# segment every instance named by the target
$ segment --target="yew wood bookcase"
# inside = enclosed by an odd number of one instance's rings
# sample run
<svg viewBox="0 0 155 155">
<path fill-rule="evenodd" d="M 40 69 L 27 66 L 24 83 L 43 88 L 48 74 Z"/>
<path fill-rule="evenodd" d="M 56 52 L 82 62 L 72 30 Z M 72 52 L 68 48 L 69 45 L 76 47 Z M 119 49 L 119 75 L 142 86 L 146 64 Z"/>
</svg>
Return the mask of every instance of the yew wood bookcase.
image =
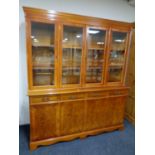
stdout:
<svg viewBox="0 0 155 155">
<path fill-rule="evenodd" d="M 68 141 L 77 138 L 84 138 L 84 137 L 118 129 L 123 129 L 124 109 L 129 88 L 125 84 L 130 43 L 131 36 L 132 24 L 128 23 L 98 18 L 77 15 L 44 10 L 33 8 L 24 7 L 26 23 L 27 62 L 28 74 L 28 90 L 30 113 L 30 149 L 34 151 L 38 146 L 47 145 L 62 141 Z"/>
</svg>

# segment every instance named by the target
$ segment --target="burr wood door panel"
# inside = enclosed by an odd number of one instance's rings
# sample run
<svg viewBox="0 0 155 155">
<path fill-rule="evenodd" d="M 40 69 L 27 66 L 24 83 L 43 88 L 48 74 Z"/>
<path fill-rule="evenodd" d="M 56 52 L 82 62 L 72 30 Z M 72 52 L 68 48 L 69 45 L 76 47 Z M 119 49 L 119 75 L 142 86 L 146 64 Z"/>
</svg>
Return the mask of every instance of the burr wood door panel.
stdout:
<svg viewBox="0 0 155 155">
<path fill-rule="evenodd" d="M 125 96 L 123 97 L 123 96 L 121 97 L 109 98 L 108 104 L 112 105 L 111 114 L 112 112 L 112 119 L 113 117 L 111 125 L 115 125 L 122 124 L 124 120 L 124 116 L 125 106 L 126 98 Z"/>
<path fill-rule="evenodd" d="M 59 111 L 57 102 L 52 104 L 40 105 L 31 106 L 30 108 L 31 116 L 31 141 L 33 141 L 45 139 L 55 137 L 57 136 L 57 132 L 58 130 L 57 126 L 58 120 L 57 122 L 58 115 L 58 111 Z"/>
<path fill-rule="evenodd" d="M 112 118 L 110 114 L 111 114 L 112 104 L 108 104 L 107 101 L 107 99 L 91 99 L 93 100 L 88 100 L 87 103 L 87 113 L 85 126 L 85 130 L 91 130 L 105 127 L 111 124 L 112 120 Z"/>
<path fill-rule="evenodd" d="M 117 125 L 123 123 L 124 111 L 124 102 L 122 99 L 122 97 L 119 97 L 115 98 L 100 99 L 96 99 L 88 100 L 87 103 L 87 112 L 86 117 L 85 130 L 90 130 L 102 128 L 107 127 L 114 125 Z"/>
<path fill-rule="evenodd" d="M 60 108 L 61 109 L 60 112 L 60 119 L 61 117 L 60 126 L 60 135 L 67 135 L 75 133 L 79 133 L 79 132 L 83 131 L 84 120 L 85 106 L 85 101 L 69 101 L 61 103 Z"/>
</svg>

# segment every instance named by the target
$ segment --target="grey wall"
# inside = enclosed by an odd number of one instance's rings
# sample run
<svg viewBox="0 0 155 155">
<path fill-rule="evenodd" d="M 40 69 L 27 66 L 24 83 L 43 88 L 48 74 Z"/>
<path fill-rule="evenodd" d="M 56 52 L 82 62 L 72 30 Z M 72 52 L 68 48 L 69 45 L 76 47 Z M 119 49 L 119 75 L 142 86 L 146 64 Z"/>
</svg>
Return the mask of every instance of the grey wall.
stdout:
<svg viewBox="0 0 155 155">
<path fill-rule="evenodd" d="M 124 0 L 20 0 L 19 5 L 19 35 L 20 33 L 19 40 L 20 38 L 19 45 L 19 59 L 20 57 L 19 64 L 19 92 L 20 90 L 19 99 L 19 121 L 20 125 L 29 123 L 29 113 L 27 91 L 27 75 L 26 58 L 26 54 L 25 35 L 25 28 L 24 13 L 22 7 L 26 6 L 45 9 L 58 11 L 78 14 L 91 16 L 104 18 L 109 19 L 117 20 L 120 21 L 133 22 L 135 21 L 134 16 L 135 16 L 135 12 L 134 7 L 132 7 Z"/>
</svg>

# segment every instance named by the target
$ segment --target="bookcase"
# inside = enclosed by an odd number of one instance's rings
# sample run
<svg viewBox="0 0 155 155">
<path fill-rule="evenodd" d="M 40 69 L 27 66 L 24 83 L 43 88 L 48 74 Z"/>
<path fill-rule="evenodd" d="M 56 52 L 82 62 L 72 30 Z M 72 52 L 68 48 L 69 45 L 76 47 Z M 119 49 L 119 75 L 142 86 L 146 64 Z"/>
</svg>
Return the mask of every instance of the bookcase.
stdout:
<svg viewBox="0 0 155 155">
<path fill-rule="evenodd" d="M 98 18 L 77 15 L 33 8 L 24 7 L 26 26 L 27 63 L 28 75 L 28 90 L 30 114 L 30 149 L 33 150 L 40 146 L 53 144 L 62 141 L 68 141 L 77 138 L 83 138 L 88 136 L 118 129 L 123 129 L 124 111 L 125 104 L 129 88 L 125 83 L 129 53 L 132 24 L 128 23 Z"/>
</svg>

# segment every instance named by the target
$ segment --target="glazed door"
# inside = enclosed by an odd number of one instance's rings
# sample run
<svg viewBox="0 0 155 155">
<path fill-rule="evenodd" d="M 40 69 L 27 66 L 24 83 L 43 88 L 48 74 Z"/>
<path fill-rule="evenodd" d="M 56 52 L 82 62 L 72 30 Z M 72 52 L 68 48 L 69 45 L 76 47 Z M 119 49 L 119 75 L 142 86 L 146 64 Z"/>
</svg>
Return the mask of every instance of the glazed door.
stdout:
<svg viewBox="0 0 155 155">
<path fill-rule="evenodd" d="M 86 69 L 85 82 L 87 85 L 94 84 L 99 84 L 103 83 L 104 77 L 104 66 L 105 54 L 106 36 L 106 30 L 94 28 L 88 28 L 87 31 L 87 40 L 86 63 Z"/>
<path fill-rule="evenodd" d="M 55 51 L 55 25 L 50 23 L 45 23 L 31 21 L 31 49 L 32 53 L 31 57 L 32 71 L 32 86 L 35 87 L 53 87 L 55 84 L 56 86 L 55 77 L 56 73 L 55 72 L 55 60 L 56 56 Z"/>
<path fill-rule="evenodd" d="M 111 31 L 111 37 L 110 35 L 111 42 L 110 40 L 109 56 L 108 67 L 107 82 L 112 84 L 113 83 L 121 83 L 123 82 L 125 67 L 126 60 L 127 54 L 128 37 L 128 33 L 127 32 Z"/>
<path fill-rule="evenodd" d="M 61 41 L 62 47 L 60 55 L 62 56 L 61 59 L 63 60 L 60 60 L 61 64 L 62 71 L 61 72 L 61 86 L 63 87 L 76 86 L 81 85 L 81 66 L 82 62 L 83 44 L 83 28 L 82 26 L 64 25 L 62 27 L 62 39 Z"/>
</svg>

